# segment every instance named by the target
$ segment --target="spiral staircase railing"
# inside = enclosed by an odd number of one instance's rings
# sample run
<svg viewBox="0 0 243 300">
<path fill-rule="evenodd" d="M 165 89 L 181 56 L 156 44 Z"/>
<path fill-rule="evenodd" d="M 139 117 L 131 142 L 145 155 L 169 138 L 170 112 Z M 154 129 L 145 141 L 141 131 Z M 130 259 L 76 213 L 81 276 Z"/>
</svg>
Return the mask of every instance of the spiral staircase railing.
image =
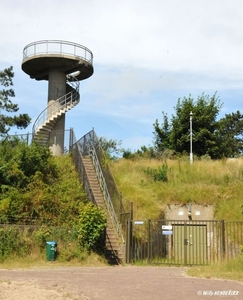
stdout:
<svg viewBox="0 0 243 300">
<path fill-rule="evenodd" d="M 38 135 L 40 132 L 43 136 L 45 129 L 51 130 L 49 128 L 53 128 L 58 118 L 59 117 L 63 114 L 65 114 L 68 110 L 72 108 L 78 104 L 80 100 L 79 87 L 79 82 L 74 75 L 69 75 L 65 78 L 67 78 L 67 89 L 72 90 L 67 93 L 61 97 L 56 100 L 55 101 L 55 102 L 45 108 L 39 115 L 35 121 L 32 128 L 32 135 L 34 140 Z"/>
</svg>

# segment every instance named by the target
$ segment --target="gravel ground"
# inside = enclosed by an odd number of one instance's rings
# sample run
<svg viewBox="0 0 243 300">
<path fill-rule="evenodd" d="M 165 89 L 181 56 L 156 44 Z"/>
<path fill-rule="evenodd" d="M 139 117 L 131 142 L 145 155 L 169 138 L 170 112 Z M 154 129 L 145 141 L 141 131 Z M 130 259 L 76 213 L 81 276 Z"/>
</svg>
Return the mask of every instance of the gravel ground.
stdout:
<svg viewBox="0 0 243 300">
<path fill-rule="evenodd" d="M 58 299 L 75 300 L 73 299 L 86 300 L 163 300 L 195 300 L 199 299 L 203 300 L 212 299 L 235 299 L 239 300 L 243 299 L 243 283 L 228 280 L 208 279 L 189 277 L 185 275 L 186 268 L 176 267 L 147 267 L 125 266 L 123 267 L 70 267 L 48 268 L 21 269 L 13 270 L 0 269 L 0 299 L 9 300 L 42 300 L 50 299 L 54 300 Z"/>
</svg>

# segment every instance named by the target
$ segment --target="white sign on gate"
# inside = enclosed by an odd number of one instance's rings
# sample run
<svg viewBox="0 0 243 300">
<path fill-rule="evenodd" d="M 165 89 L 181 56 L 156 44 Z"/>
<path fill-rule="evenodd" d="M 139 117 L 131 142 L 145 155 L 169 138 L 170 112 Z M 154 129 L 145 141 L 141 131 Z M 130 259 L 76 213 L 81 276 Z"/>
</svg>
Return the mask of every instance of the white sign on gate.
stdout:
<svg viewBox="0 0 243 300">
<path fill-rule="evenodd" d="M 164 230 L 166 231 L 162 231 L 162 235 L 172 235 L 173 233 L 173 231 Z"/>
<path fill-rule="evenodd" d="M 172 230 L 172 225 L 162 225 L 162 230 Z"/>
</svg>

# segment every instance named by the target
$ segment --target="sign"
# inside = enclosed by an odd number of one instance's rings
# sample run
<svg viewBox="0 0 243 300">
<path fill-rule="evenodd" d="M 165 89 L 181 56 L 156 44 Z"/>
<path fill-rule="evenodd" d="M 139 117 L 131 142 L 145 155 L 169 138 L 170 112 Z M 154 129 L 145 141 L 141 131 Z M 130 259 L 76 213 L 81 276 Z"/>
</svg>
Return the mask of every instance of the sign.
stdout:
<svg viewBox="0 0 243 300">
<path fill-rule="evenodd" d="M 162 230 L 172 230 L 172 225 L 162 225 Z"/>
<path fill-rule="evenodd" d="M 142 221 L 134 221 L 134 224 L 137 225 L 143 225 L 145 223 Z"/>
<path fill-rule="evenodd" d="M 162 235 L 172 235 L 173 233 L 173 231 L 165 230 L 166 231 L 162 231 Z"/>
</svg>

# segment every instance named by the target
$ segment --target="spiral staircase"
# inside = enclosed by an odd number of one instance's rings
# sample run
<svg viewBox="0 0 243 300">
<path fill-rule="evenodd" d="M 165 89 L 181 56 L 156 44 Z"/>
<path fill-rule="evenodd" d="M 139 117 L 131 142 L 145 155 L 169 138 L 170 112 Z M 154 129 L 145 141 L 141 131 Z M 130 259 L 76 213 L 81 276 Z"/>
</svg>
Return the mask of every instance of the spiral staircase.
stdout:
<svg viewBox="0 0 243 300">
<path fill-rule="evenodd" d="M 81 45 L 71 42 L 56 40 L 45 40 L 32 43 L 26 46 L 23 51 L 23 55 L 22 70 L 29 75 L 32 79 L 48 81 L 48 100 L 47 107 L 40 113 L 35 122 L 32 130 L 33 140 L 37 140 L 44 145 L 48 143 L 54 155 L 62 155 L 64 151 L 65 116 L 66 112 L 76 106 L 80 100 L 79 87 L 79 81 L 89 78 L 94 73 L 93 64 L 93 54 L 89 49 Z"/>
<path fill-rule="evenodd" d="M 48 144 L 50 137 L 50 133 L 53 129 L 58 119 L 67 112 L 78 104 L 80 100 L 79 87 L 79 82 L 74 75 L 68 75 L 67 78 L 66 89 L 67 93 L 63 96 L 57 99 L 55 103 L 53 103 L 41 112 L 34 123 L 32 130 L 33 140 L 37 140 L 39 142 L 44 145 Z"/>
</svg>

